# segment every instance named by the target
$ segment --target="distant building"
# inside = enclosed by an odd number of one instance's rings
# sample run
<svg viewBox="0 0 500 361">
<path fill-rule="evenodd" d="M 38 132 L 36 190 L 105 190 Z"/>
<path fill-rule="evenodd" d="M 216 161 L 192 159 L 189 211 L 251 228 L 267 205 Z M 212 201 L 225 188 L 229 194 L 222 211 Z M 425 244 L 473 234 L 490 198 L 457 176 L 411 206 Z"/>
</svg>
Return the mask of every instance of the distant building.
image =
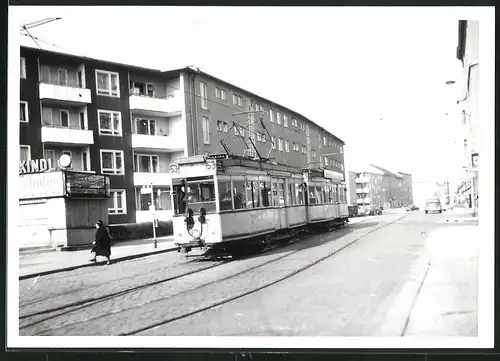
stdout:
<svg viewBox="0 0 500 361">
<path fill-rule="evenodd" d="M 371 164 L 355 172 L 348 170 L 349 178 L 348 190 L 351 198 L 350 205 L 369 205 L 383 207 L 384 209 L 400 207 L 413 204 L 413 193 L 412 178 L 411 174 L 406 173 L 389 171 L 388 169 Z M 351 193 L 354 188 L 355 196 Z"/>
<path fill-rule="evenodd" d="M 469 204 L 476 211 L 478 207 L 478 186 L 479 128 L 480 123 L 479 114 L 479 96 L 478 92 L 479 88 L 479 21 L 472 21 L 460 20 L 458 26 L 458 43 L 456 56 L 462 63 L 463 69 L 462 73 L 465 89 L 463 90 L 464 96 L 457 101 L 462 116 L 463 136 L 462 138 L 464 159 L 463 166 L 467 168 L 470 175 L 467 180 L 461 183 L 457 190 L 457 195 L 460 200 L 466 200 Z"/>
</svg>

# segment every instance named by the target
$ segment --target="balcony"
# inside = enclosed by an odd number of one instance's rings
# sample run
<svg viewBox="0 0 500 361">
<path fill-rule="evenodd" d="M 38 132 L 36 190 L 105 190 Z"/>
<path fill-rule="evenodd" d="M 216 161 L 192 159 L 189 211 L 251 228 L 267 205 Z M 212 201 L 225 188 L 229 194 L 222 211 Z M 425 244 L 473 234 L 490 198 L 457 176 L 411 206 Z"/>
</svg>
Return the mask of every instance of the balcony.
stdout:
<svg viewBox="0 0 500 361">
<path fill-rule="evenodd" d="M 363 189 L 361 188 L 356 188 L 356 192 L 357 194 L 362 193 L 363 193 Z"/>
<path fill-rule="evenodd" d="M 133 176 L 134 180 L 134 186 L 139 186 L 152 184 L 156 186 L 169 186 L 171 183 L 171 177 L 169 173 L 158 173 L 138 172 L 134 172 Z"/>
<path fill-rule="evenodd" d="M 132 147 L 136 149 L 151 150 L 176 151 L 180 151 L 184 149 L 186 144 L 186 140 L 181 136 L 163 136 L 136 134 L 132 134 Z"/>
<path fill-rule="evenodd" d="M 355 179 L 355 183 L 359 184 L 360 183 L 368 183 L 368 181 L 369 181 L 367 177 L 360 177 Z"/>
<path fill-rule="evenodd" d="M 131 93 L 129 100 L 130 108 L 132 111 L 151 116 L 172 116 L 181 114 L 183 106 L 182 101 L 182 97 L 180 96 L 180 92 L 176 91 L 173 95 L 169 95 L 164 98 L 154 97 L 140 94 L 136 92 Z"/>
<path fill-rule="evenodd" d="M 89 145 L 94 144 L 94 136 L 92 130 L 78 129 L 71 128 L 67 127 L 59 127 L 49 126 L 43 125 L 41 132 L 41 138 L 43 143 L 57 143 L 61 144 L 84 145 Z"/>
<path fill-rule="evenodd" d="M 73 103 L 77 105 L 91 104 L 91 93 L 90 89 L 82 88 L 75 86 L 55 84 L 56 83 L 41 82 L 39 86 L 40 100 L 51 100 L 58 104 L 62 104 Z"/>
</svg>

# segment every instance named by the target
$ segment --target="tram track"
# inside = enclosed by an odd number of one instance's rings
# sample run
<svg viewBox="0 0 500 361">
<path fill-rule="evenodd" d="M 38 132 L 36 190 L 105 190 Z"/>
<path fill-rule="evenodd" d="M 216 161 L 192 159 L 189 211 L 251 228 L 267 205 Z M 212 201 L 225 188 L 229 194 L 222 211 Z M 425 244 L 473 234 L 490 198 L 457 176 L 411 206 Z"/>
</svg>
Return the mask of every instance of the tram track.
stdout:
<svg viewBox="0 0 500 361">
<path fill-rule="evenodd" d="M 125 332 L 119 334 L 122 335 L 133 335 L 203 312 L 238 299 L 252 294 L 276 284 L 296 275 L 331 257 L 344 249 L 353 245 L 366 236 L 405 217 L 405 215 L 373 229 L 349 242 L 341 247 L 326 255 L 306 264 L 271 281 L 250 289 L 242 291 L 229 297 L 225 297 L 202 307 L 196 307 L 156 322 L 148 323 L 141 327 Z M 176 300 L 182 296 L 197 294 L 198 290 L 212 286 L 219 283 L 236 279 L 241 276 L 266 267 L 281 260 L 285 260 L 302 251 L 307 248 L 306 244 L 305 246 L 289 252 L 285 254 L 244 269 L 228 276 L 211 281 L 161 298 L 148 301 L 140 305 L 133 306 L 125 311 L 121 310 L 117 312 L 107 313 L 106 316 L 111 317 L 115 314 L 123 312 L 127 312 L 131 313 L 135 310 L 154 306 L 155 303 L 171 300 L 172 303 L 180 302 Z M 104 302 L 139 291 L 142 289 L 170 281 L 177 278 L 204 271 L 221 265 L 229 262 L 223 262 L 198 270 L 195 272 L 189 272 L 174 278 L 165 279 L 151 284 L 145 285 L 114 294 L 110 294 L 99 299 L 94 300 L 90 299 L 83 300 L 77 303 L 69 304 L 62 308 L 47 310 L 43 314 L 64 311 L 24 325 L 19 329 L 26 329 L 42 323 L 50 319 L 59 318 L 69 314 L 91 306 L 101 302 Z M 75 330 L 80 324 L 91 322 L 104 316 L 98 316 L 88 318 L 83 321 L 74 323 L 64 324 L 60 327 L 47 329 L 49 333 L 67 330 L 68 329 Z M 25 319 L 36 316 L 34 313 L 23 317 Z M 332 239 L 328 237 L 322 244 L 327 243 Z"/>
</svg>

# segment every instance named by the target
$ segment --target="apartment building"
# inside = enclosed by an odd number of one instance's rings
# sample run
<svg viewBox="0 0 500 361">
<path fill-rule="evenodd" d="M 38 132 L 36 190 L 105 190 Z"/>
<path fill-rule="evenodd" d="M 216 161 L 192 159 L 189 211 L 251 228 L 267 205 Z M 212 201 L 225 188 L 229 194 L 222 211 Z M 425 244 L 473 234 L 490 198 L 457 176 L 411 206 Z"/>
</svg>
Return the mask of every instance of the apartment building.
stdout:
<svg viewBox="0 0 500 361">
<path fill-rule="evenodd" d="M 320 167 L 339 173 L 344 179 L 343 141 L 305 117 L 285 107 L 196 69 L 189 67 L 168 71 L 151 69 L 26 47 L 21 47 L 20 127 L 20 160 L 39 159 L 51 159 L 54 165 L 62 154 L 71 155 L 71 170 L 110 175 L 112 195 L 109 201 L 109 224 L 118 224 L 150 221 L 149 207 L 153 198 L 157 219 L 166 220 L 172 216 L 169 165 L 180 157 L 203 154 L 224 153 L 227 148 L 232 154 L 269 157 L 273 161 L 300 167 Z M 265 128 L 256 122 L 262 118 Z M 251 111 L 255 113 L 233 115 Z M 248 138 L 255 144 L 255 150 Z"/>
<path fill-rule="evenodd" d="M 394 208 L 413 204 L 413 195 L 412 178 L 411 174 L 399 172 L 394 172 L 382 167 L 371 164 L 365 167 L 361 170 L 353 173 L 356 176 L 350 176 L 349 181 L 348 188 L 355 189 L 356 197 L 351 196 L 351 205 L 359 205 L 366 206 L 370 205 L 385 208 Z"/>
<path fill-rule="evenodd" d="M 480 122 L 479 111 L 479 21 L 460 20 L 458 24 L 458 43 L 456 56 L 462 63 L 462 74 L 464 87 L 463 92 L 463 97 L 456 100 L 461 114 L 462 130 L 462 137 L 459 141 L 463 142 L 463 165 L 467 170 L 468 175 L 465 181 L 460 184 L 457 191 L 459 197 L 466 201 L 473 209 L 475 215 L 479 206 L 478 202 L 479 186 L 478 178 L 479 174 L 478 162 L 479 158 L 479 126 Z"/>
</svg>

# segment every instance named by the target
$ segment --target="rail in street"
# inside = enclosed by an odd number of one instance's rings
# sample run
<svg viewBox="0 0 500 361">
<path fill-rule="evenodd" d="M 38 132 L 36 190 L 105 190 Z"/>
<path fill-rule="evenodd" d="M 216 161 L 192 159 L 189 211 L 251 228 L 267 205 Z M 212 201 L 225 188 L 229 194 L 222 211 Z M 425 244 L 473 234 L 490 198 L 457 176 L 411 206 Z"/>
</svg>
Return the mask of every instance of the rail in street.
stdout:
<svg viewBox="0 0 500 361">
<path fill-rule="evenodd" d="M 410 266 L 417 264 L 417 256 L 425 244 L 422 234 L 408 236 L 407 240 L 397 238 L 402 223 L 415 229 L 427 229 L 439 226 L 440 215 L 427 217 L 420 213 L 405 213 L 379 216 L 360 219 L 343 229 L 322 234 L 317 234 L 266 253 L 234 261 L 217 263 L 184 259 L 177 254 L 166 254 L 95 269 L 78 270 L 61 275 L 53 275 L 20 282 L 20 335 L 29 335 L 260 335 L 279 334 L 316 335 L 375 334 L 385 327 L 387 311 L 404 287 Z M 364 271 L 363 266 L 367 253 L 387 259 L 387 253 L 402 260 L 396 261 L 389 256 L 388 268 L 400 269 L 401 278 L 391 272 L 385 282 L 377 280 L 379 294 L 374 298 L 368 290 L 346 297 L 335 296 L 322 302 L 338 309 L 353 307 L 357 298 L 364 301 L 358 304 L 376 311 L 371 314 L 372 320 L 361 326 L 354 313 L 349 316 L 352 327 L 342 327 L 342 320 L 326 326 L 325 318 L 319 317 L 316 324 L 307 329 L 297 326 L 309 318 L 300 311 L 299 302 L 294 309 L 291 304 L 300 294 L 307 305 L 307 296 L 324 295 L 325 291 L 349 293 L 349 280 L 358 281 L 367 286 L 371 276 L 381 272 L 380 268 Z M 399 315 L 397 327 L 385 328 L 389 334 L 401 332 L 401 324 L 408 323 L 410 308 Z M 283 324 L 283 307 L 297 324 L 282 328 L 278 325 Z M 349 266 L 342 271 L 335 268 L 345 263 L 344 259 L 350 260 Z M 274 301 L 262 304 L 261 300 L 272 294 Z M 277 304 L 281 304 L 281 311 L 268 314 Z M 235 314 L 255 315 L 250 319 Z M 256 322 L 260 317 L 268 318 L 266 322 Z M 337 279 L 338 284 L 328 284 L 333 279 Z M 306 286 L 307 292 L 300 291 Z"/>
</svg>

